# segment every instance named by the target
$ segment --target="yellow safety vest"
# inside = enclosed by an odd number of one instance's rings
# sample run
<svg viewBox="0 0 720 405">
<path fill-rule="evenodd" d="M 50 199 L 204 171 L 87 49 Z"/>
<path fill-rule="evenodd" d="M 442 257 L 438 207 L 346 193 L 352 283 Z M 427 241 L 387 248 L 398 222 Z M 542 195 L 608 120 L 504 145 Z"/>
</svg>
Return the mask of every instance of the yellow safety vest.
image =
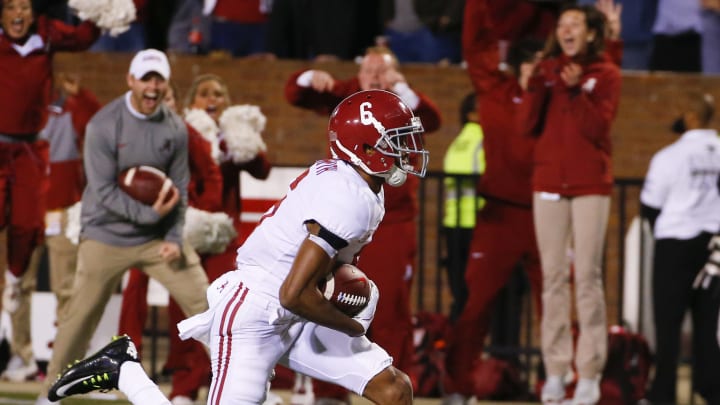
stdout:
<svg viewBox="0 0 720 405">
<path fill-rule="evenodd" d="M 443 223 L 445 227 L 456 228 L 454 227 L 474 228 L 476 212 L 484 206 L 485 202 L 483 198 L 479 197 L 475 198 L 476 181 L 472 178 L 462 178 L 458 188 L 456 180 L 452 175 L 479 175 L 484 173 L 486 164 L 483 146 L 483 133 L 480 125 L 469 121 L 462 129 L 460 133 L 449 146 L 444 158 L 444 171 L 447 176 L 444 180 L 445 190 L 445 209 Z M 460 197 L 458 205 L 458 193 Z"/>
</svg>

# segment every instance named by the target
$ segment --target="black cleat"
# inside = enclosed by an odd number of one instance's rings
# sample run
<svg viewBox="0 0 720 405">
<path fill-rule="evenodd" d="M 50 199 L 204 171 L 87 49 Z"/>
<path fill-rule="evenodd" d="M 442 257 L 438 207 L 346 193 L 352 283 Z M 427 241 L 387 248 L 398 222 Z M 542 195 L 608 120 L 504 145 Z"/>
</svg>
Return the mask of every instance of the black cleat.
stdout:
<svg viewBox="0 0 720 405">
<path fill-rule="evenodd" d="M 48 395 L 49 400 L 55 402 L 72 395 L 82 394 L 97 390 L 102 391 L 107 391 L 118 388 L 118 382 L 120 367 L 125 361 L 138 361 L 137 349 L 128 335 L 114 337 L 110 343 L 91 356 L 68 366 L 59 376 L 50 389 Z"/>
</svg>

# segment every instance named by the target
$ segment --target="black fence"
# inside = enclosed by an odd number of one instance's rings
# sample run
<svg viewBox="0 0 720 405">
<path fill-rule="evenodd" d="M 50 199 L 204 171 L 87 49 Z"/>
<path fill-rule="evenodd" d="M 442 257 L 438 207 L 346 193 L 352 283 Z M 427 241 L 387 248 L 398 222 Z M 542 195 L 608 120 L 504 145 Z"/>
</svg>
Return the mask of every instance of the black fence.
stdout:
<svg viewBox="0 0 720 405">
<path fill-rule="evenodd" d="M 444 229 L 442 222 L 446 191 L 444 180 L 449 176 L 442 172 L 429 172 L 421 183 L 419 192 L 418 243 L 418 257 L 414 288 L 415 311 L 427 311 L 448 314 L 451 299 L 447 276 L 447 249 L 443 235 Z M 540 360 L 538 320 L 533 309 L 529 284 L 519 263 L 506 288 L 500 292 L 495 304 L 493 320 L 485 349 L 487 353 L 500 358 L 510 359 L 520 365 L 522 376 L 527 384 L 531 383 L 530 375 L 536 371 Z M 623 326 L 624 289 L 625 237 L 633 217 L 639 214 L 639 197 L 643 179 L 637 178 L 616 178 L 614 185 L 611 213 L 608 227 L 604 267 L 604 275 L 609 322 Z M 461 195 L 460 183 L 469 176 L 453 176 L 457 195 Z M 641 236 L 640 244 L 648 243 Z M 641 304 L 640 311 L 645 311 Z"/>
</svg>

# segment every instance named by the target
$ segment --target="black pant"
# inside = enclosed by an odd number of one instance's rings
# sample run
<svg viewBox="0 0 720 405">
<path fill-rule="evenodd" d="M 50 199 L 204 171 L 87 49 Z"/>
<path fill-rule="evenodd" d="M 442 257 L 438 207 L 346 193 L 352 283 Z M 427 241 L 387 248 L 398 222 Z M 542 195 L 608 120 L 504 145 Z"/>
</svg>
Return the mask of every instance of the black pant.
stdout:
<svg viewBox="0 0 720 405">
<path fill-rule="evenodd" d="M 688 308 L 691 310 L 693 326 L 693 382 L 695 390 L 711 405 L 719 404 L 720 386 L 717 382 L 717 377 L 720 373 L 720 348 L 717 341 L 718 311 L 720 304 L 720 281 L 716 276 L 708 288 L 694 290 L 691 284 L 710 256 L 707 246 L 712 234 L 703 233 L 689 240 L 667 239 L 657 240 L 655 244 L 655 256 L 653 262 L 653 303 L 656 341 L 655 376 L 647 398 L 654 403 L 676 403 L 677 368 L 679 363 L 681 327 L 684 316 Z"/>
<path fill-rule="evenodd" d="M 701 72 L 701 38 L 700 34 L 693 31 L 689 31 L 674 35 L 655 35 L 653 38 L 653 46 L 649 66 L 650 70 L 657 71 L 696 72 Z"/>
<path fill-rule="evenodd" d="M 468 294 L 467 285 L 465 279 L 465 273 L 468 257 L 470 244 L 472 239 L 473 232 L 473 228 L 452 228 L 446 227 L 444 230 L 446 238 L 447 258 L 446 262 L 448 281 L 453 302 L 452 301 L 449 317 L 451 321 L 455 321 L 460 315 L 466 303 Z"/>
</svg>

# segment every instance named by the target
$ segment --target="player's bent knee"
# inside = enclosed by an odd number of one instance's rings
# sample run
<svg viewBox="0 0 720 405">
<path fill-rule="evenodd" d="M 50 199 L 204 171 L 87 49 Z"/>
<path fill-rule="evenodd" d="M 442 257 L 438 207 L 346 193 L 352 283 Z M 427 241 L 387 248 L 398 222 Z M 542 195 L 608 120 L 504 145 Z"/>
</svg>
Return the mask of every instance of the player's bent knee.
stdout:
<svg viewBox="0 0 720 405">
<path fill-rule="evenodd" d="M 367 398 L 379 405 L 408 405 L 413 403 L 413 396 L 412 385 L 408 376 L 404 373 L 394 367 L 390 366 L 377 375 L 368 383 L 363 394 Z"/>
</svg>

